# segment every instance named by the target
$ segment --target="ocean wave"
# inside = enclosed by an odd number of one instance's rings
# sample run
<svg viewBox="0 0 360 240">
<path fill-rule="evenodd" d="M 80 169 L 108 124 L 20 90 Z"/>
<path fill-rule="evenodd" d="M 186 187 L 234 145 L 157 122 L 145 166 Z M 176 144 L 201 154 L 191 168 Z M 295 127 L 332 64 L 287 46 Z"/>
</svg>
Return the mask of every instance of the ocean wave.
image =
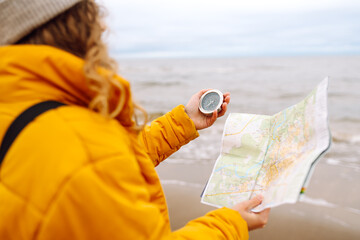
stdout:
<svg viewBox="0 0 360 240">
<path fill-rule="evenodd" d="M 151 87 L 160 86 L 164 87 L 177 86 L 183 85 L 183 82 L 177 81 L 145 81 L 147 82 L 143 82 L 136 84 L 139 85 L 143 87 Z"/>
<path fill-rule="evenodd" d="M 179 180 L 172 179 L 168 179 L 166 180 L 161 180 L 162 185 L 176 185 L 188 187 L 199 188 L 203 188 L 204 186 L 203 184 L 195 183 L 188 182 Z"/>
<path fill-rule="evenodd" d="M 285 69 L 286 68 L 285 66 L 275 65 L 258 65 L 254 66 L 248 67 L 249 70 L 266 71 L 281 71 Z"/>
<path fill-rule="evenodd" d="M 354 160 L 356 161 L 351 161 L 347 162 L 341 161 L 333 158 L 329 158 L 327 159 L 326 160 L 326 164 L 331 165 L 345 167 L 350 168 L 356 171 L 360 171 L 360 164 L 356 163 L 357 160 L 353 159 L 350 160 Z"/>
<path fill-rule="evenodd" d="M 277 97 L 280 99 L 291 99 L 295 98 L 300 99 L 304 97 L 304 94 L 302 93 L 282 93 L 284 94 L 279 94 Z"/>
<path fill-rule="evenodd" d="M 350 94 L 346 92 L 342 93 L 344 92 L 329 92 L 328 94 L 329 98 L 343 98 L 341 99 L 346 98 L 356 98 L 359 97 L 355 94 Z"/>
<path fill-rule="evenodd" d="M 300 199 L 300 203 L 301 202 L 308 204 L 322 207 L 333 208 L 339 208 L 351 213 L 355 214 L 360 215 L 360 210 L 355 208 L 339 206 L 339 205 L 329 202 L 323 199 L 311 198 L 305 195 L 302 195 Z"/>
<path fill-rule="evenodd" d="M 321 199 L 317 199 L 311 198 L 305 195 L 302 195 L 300 199 L 300 203 L 301 202 L 313 205 L 320 206 L 324 207 L 333 208 L 337 207 L 337 205 L 326 201 L 327 200 Z"/>
<path fill-rule="evenodd" d="M 166 163 L 175 164 L 208 164 L 214 160 L 210 159 L 193 159 L 177 158 L 170 158 L 166 160 Z"/>
<path fill-rule="evenodd" d="M 360 82 L 360 78 L 354 77 L 343 77 L 342 76 L 341 81 L 351 83 L 358 83 Z"/>
<path fill-rule="evenodd" d="M 360 215 L 360 210 L 358 209 L 347 207 L 346 210 L 350 212 L 355 214 Z"/>
<path fill-rule="evenodd" d="M 342 143 L 355 144 L 360 143 L 360 135 L 351 135 L 347 133 L 334 133 L 332 136 L 332 141 L 336 143 Z"/>
<path fill-rule="evenodd" d="M 328 220 L 335 223 L 336 224 L 340 225 L 344 227 L 349 227 L 350 225 L 344 221 L 339 219 L 340 218 L 338 218 L 325 214 L 324 218 L 327 220 Z"/>
<path fill-rule="evenodd" d="M 353 136 L 350 141 L 352 143 L 360 143 L 360 135 L 355 135 L 357 136 Z"/>
<path fill-rule="evenodd" d="M 347 122 L 356 123 L 360 123 L 360 118 L 352 117 L 344 117 L 336 119 L 337 122 Z"/>
</svg>

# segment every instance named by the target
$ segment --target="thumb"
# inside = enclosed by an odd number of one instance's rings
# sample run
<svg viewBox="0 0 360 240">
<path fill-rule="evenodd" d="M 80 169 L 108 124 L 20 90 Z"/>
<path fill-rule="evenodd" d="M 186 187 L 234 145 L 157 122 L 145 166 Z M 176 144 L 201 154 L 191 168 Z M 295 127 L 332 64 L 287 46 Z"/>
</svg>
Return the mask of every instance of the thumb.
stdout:
<svg viewBox="0 0 360 240">
<path fill-rule="evenodd" d="M 257 195 L 255 196 L 249 200 L 245 202 L 244 203 L 247 210 L 250 210 L 256 207 L 261 204 L 263 200 L 263 196 L 261 195 Z"/>
<path fill-rule="evenodd" d="M 199 98 L 206 92 L 212 89 L 203 89 L 201 90 L 196 94 L 200 97 Z"/>
</svg>

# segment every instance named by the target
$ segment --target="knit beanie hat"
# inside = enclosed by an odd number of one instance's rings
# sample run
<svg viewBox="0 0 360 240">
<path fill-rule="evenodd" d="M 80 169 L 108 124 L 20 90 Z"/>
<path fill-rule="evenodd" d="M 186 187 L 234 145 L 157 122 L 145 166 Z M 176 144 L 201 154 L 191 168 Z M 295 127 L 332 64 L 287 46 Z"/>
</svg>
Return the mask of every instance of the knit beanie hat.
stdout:
<svg viewBox="0 0 360 240">
<path fill-rule="evenodd" d="M 66 11 L 81 0 L 0 0 L 0 45 L 8 45 L 16 43 L 19 40 L 24 37 L 38 27 L 44 24 L 58 15 Z"/>
</svg>

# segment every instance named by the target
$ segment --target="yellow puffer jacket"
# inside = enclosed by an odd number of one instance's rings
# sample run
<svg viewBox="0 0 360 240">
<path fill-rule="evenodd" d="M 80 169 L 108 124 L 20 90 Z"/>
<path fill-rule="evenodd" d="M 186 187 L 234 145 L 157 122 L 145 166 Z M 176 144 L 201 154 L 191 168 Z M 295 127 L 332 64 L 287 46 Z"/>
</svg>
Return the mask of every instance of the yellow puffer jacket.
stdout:
<svg viewBox="0 0 360 240">
<path fill-rule="evenodd" d="M 15 239 L 135 239 L 248 239 L 247 225 L 238 212 L 226 208 L 218 209 L 190 222 L 180 230 L 171 233 L 165 198 L 154 167 L 182 146 L 198 136 L 193 123 L 184 111 L 184 107 L 180 106 L 156 120 L 139 135 L 129 132 L 128 127 L 132 125 L 131 117 L 133 110 L 129 85 L 124 79 L 118 78 L 126 88 L 126 105 L 115 121 L 107 119 L 85 108 L 92 97 L 87 88 L 82 71 L 84 61 L 68 53 L 48 46 L 23 45 L 0 47 L 0 140 L 9 125 L 21 111 L 38 102 L 46 100 L 57 100 L 69 105 L 44 113 L 22 131 L 9 150 L 0 169 L 0 240 Z"/>
</svg>

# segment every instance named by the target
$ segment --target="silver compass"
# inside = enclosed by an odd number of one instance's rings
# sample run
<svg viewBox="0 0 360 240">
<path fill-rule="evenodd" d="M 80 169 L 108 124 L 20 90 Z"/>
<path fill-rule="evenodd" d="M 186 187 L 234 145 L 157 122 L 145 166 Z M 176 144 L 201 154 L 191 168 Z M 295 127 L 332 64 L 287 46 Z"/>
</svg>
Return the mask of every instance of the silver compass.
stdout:
<svg viewBox="0 0 360 240">
<path fill-rule="evenodd" d="M 221 107 L 223 102 L 223 94 L 218 90 L 214 89 L 206 92 L 202 95 L 200 99 L 199 110 L 206 115 L 211 115 L 216 109 L 219 113 L 221 111 Z"/>
</svg>

